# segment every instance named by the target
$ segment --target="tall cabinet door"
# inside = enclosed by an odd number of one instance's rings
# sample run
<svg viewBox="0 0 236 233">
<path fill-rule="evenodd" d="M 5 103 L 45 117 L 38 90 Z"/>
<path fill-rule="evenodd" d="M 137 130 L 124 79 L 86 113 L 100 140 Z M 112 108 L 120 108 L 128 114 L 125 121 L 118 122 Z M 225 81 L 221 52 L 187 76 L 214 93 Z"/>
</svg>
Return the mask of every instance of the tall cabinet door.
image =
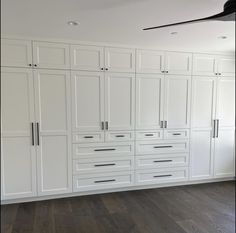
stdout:
<svg viewBox="0 0 236 233">
<path fill-rule="evenodd" d="M 167 121 L 167 128 L 172 129 L 174 129 L 189 128 L 190 124 L 190 102 L 191 80 L 191 76 L 166 75 L 165 80 L 165 90 L 164 113 L 164 120 Z"/>
<path fill-rule="evenodd" d="M 37 161 L 38 183 L 38 191 L 39 195 L 44 195 L 66 193 L 71 192 L 72 188 L 71 157 L 71 128 L 70 121 L 71 117 L 70 112 L 70 77 L 69 72 L 65 71 L 45 70 L 39 70 L 34 72 L 35 90 L 35 104 L 37 128 Z"/>
<path fill-rule="evenodd" d="M 164 75 L 150 75 L 146 74 L 142 75 L 140 74 L 136 76 L 136 129 L 140 130 L 159 129 L 161 128 L 161 121 L 163 121 L 163 113 L 164 91 Z"/>
<path fill-rule="evenodd" d="M 109 73 L 111 74 L 106 74 L 105 79 L 105 120 L 108 124 L 107 129 L 110 130 L 134 130 L 134 108 L 135 100 L 134 102 L 135 96 L 135 74 L 131 74 Z"/>
<path fill-rule="evenodd" d="M 191 163 L 190 170 L 190 175 L 191 179 L 206 179 L 212 177 L 213 173 L 213 158 L 214 154 L 213 123 L 213 119 L 215 118 L 216 96 L 216 78 L 212 77 L 202 77 L 194 76 L 192 82 L 192 93 L 191 132 L 191 144 L 190 159 Z"/>
<path fill-rule="evenodd" d="M 235 136 L 235 77 L 226 77 L 224 78 L 222 77 L 218 79 L 218 87 L 217 102 L 216 119 L 218 119 L 218 133 L 215 140 L 215 154 L 214 169 L 214 173 L 215 177 L 227 177 L 234 176 L 234 165 L 235 159 L 234 150 L 235 144 L 234 140 Z"/>
<path fill-rule="evenodd" d="M 33 138 L 32 122 L 34 122 L 34 106 L 33 83 L 33 78 L 32 71 L 28 69 L 6 68 L 2 68 L 1 79 L 1 124 L 2 132 L 1 155 L 1 169 L 2 199 L 10 199 L 31 197 L 36 195 L 36 153 Z"/>
<path fill-rule="evenodd" d="M 100 72 L 72 72 L 72 81 L 71 85 L 72 91 L 72 127 L 74 132 L 99 131 L 103 131 L 102 122 L 104 122 L 104 73 Z"/>
</svg>

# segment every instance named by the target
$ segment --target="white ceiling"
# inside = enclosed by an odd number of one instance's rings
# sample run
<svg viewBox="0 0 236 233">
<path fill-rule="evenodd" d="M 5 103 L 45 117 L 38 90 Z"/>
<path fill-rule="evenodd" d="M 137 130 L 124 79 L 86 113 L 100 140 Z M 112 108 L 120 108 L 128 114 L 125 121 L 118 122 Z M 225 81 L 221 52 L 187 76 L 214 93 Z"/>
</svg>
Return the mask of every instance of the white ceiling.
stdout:
<svg viewBox="0 0 236 233">
<path fill-rule="evenodd" d="M 207 22 L 173 27 L 150 31 L 142 31 L 142 28 L 202 17 L 209 16 L 222 11 L 225 0 L 1 0 L 2 9 L 2 34 L 9 35 L 16 35 L 24 37 L 33 37 L 67 39 L 83 41 L 106 42 L 111 43 L 133 45 L 140 47 L 154 47 L 163 49 L 217 51 L 235 51 L 235 31 L 234 22 Z M 68 20 L 76 20 L 80 22 L 80 25 L 75 27 L 66 25 Z M 220 36 L 227 36 L 226 40 L 217 39 Z M 174 31 L 178 31 L 178 35 L 170 35 Z"/>
</svg>

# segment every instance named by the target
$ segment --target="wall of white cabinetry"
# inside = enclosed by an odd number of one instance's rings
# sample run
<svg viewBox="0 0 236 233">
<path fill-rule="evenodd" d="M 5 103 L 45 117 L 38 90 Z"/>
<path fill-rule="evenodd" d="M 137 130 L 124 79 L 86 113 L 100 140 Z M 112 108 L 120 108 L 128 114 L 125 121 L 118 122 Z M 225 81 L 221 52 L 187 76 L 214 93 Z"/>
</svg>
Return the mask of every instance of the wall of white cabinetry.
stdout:
<svg viewBox="0 0 236 233">
<path fill-rule="evenodd" d="M 1 93 L 2 115 L 2 200 L 79 192 L 127 187 L 135 187 L 141 185 L 185 182 L 189 179 L 196 180 L 234 176 L 234 71 L 234 58 L 226 56 L 145 50 L 82 45 L 73 44 L 11 39 L 2 39 L 2 89 Z"/>
</svg>

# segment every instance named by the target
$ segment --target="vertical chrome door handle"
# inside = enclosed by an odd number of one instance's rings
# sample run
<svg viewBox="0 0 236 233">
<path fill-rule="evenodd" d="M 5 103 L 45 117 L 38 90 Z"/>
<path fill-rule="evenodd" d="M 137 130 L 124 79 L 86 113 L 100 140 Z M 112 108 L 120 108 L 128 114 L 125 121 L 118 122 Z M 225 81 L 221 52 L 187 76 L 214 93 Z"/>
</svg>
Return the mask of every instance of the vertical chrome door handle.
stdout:
<svg viewBox="0 0 236 233">
<path fill-rule="evenodd" d="M 105 124 L 106 124 L 106 130 L 110 129 L 109 128 L 109 125 L 107 120 Z"/>
<path fill-rule="evenodd" d="M 167 128 L 167 121 L 165 121 L 165 128 Z"/>
<path fill-rule="evenodd" d="M 218 138 L 219 134 L 219 119 L 216 120 L 217 124 L 217 127 L 216 136 L 214 137 Z"/>
<path fill-rule="evenodd" d="M 37 121 L 36 125 L 37 133 L 37 145 L 39 146 L 40 145 L 39 132 L 39 123 Z"/>
<path fill-rule="evenodd" d="M 104 122 L 101 122 L 101 129 L 104 130 Z"/>
<path fill-rule="evenodd" d="M 32 121 L 31 126 L 31 130 L 32 142 L 32 146 L 34 146 L 35 145 L 34 140 L 34 124 Z"/>
<path fill-rule="evenodd" d="M 163 128 L 163 121 L 160 121 L 160 128 Z"/>
</svg>

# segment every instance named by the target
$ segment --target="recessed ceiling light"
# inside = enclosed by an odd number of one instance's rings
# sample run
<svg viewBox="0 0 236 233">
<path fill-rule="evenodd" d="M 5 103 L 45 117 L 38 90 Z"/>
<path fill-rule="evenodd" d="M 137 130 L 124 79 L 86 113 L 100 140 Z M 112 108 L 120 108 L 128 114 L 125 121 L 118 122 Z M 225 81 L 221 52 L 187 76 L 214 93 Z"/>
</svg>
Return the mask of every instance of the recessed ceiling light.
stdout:
<svg viewBox="0 0 236 233">
<path fill-rule="evenodd" d="M 169 34 L 174 35 L 178 34 L 178 32 L 172 32 Z"/>
<path fill-rule="evenodd" d="M 68 21 L 67 24 L 71 26 L 75 26 L 79 25 L 79 22 L 75 21 Z"/>
<path fill-rule="evenodd" d="M 227 39 L 227 36 L 219 36 L 218 39 Z"/>
</svg>

